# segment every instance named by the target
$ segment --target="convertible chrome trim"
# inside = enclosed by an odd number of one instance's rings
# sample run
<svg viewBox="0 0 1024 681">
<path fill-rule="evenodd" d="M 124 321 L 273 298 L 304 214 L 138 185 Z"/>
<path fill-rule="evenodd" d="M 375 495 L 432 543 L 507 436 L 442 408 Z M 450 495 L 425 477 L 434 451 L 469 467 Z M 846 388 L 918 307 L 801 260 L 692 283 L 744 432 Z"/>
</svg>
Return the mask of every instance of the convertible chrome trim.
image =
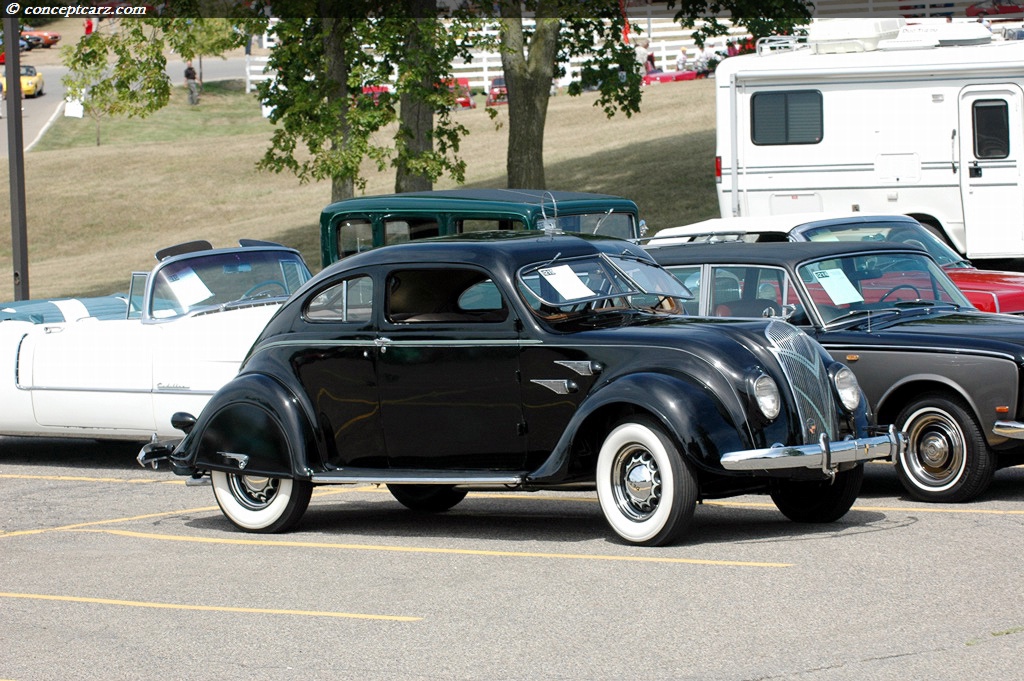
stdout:
<svg viewBox="0 0 1024 681">
<path fill-rule="evenodd" d="M 1015 421 L 996 421 L 992 430 L 994 434 L 1008 438 L 1019 439 L 1024 439 L 1024 423 Z"/>
<path fill-rule="evenodd" d="M 774 470 L 798 468 L 819 468 L 829 471 L 839 464 L 887 458 L 894 460 L 906 449 L 906 437 L 904 433 L 896 431 L 894 426 L 890 426 L 887 435 L 830 442 L 824 434 L 818 443 L 798 446 L 775 446 L 767 448 L 729 452 L 722 455 L 721 464 L 727 470 Z"/>
</svg>

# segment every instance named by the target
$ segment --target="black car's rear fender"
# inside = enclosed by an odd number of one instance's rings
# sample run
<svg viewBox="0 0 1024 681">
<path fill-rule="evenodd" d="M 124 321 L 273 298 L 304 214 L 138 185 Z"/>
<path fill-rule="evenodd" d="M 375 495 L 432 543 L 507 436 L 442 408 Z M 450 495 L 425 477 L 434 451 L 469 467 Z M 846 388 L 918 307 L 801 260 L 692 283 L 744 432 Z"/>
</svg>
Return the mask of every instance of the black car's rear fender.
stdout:
<svg viewBox="0 0 1024 681">
<path fill-rule="evenodd" d="M 176 459 L 188 458 L 194 470 L 220 470 L 281 477 L 309 478 L 305 455 L 316 447 L 311 426 L 290 391 L 271 377 L 260 374 L 245 374 L 234 379 L 219 391 L 204 409 L 192 431 L 175 454 Z"/>
<path fill-rule="evenodd" d="M 746 425 L 730 422 L 727 410 L 714 395 L 684 377 L 660 373 L 638 373 L 624 376 L 597 389 L 580 405 L 551 455 L 529 478 L 536 481 L 544 480 L 555 481 L 565 476 L 576 444 L 584 438 L 591 438 L 598 445 L 617 420 L 634 413 L 649 413 L 661 422 L 676 441 L 681 452 L 700 468 L 721 472 L 719 453 L 752 448 Z"/>
</svg>

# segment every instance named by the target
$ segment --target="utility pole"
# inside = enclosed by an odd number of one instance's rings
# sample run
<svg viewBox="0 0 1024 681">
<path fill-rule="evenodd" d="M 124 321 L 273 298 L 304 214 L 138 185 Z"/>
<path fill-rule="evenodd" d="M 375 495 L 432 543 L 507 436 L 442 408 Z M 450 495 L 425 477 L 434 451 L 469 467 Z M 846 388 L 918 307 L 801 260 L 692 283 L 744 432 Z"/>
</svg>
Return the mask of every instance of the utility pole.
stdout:
<svg viewBox="0 0 1024 681">
<path fill-rule="evenodd" d="M 3 21 L 6 79 L 8 150 L 9 164 L 14 300 L 25 300 L 29 299 L 29 282 L 27 240 L 27 222 L 25 202 L 24 152 L 20 76 L 20 29 L 17 17 L 5 17 Z"/>
</svg>

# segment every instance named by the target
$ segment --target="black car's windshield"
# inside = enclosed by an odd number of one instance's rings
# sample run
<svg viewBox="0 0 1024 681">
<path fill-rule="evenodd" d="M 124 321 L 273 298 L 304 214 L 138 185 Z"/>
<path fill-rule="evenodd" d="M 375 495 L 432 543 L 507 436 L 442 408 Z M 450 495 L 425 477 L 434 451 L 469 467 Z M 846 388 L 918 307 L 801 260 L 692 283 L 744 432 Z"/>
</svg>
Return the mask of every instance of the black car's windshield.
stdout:
<svg viewBox="0 0 1024 681">
<path fill-rule="evenodd" d="M 874 253 L 829 258 L 805 264 L 798 268 L 798 274 L 809 295 L 807 299 L 815 307 L 823 322 L 827 325 L 885 311 L 905 312 L 916 307 L 933 307 L 937 305 L 950 305 L 958 307 L 971 307 L 970 303 L 934 262 L 928 257 L 911 253 Z"/>
<path fill-rule="evenodd" d="M 525 302 L 542 316 L 601 309 L 660 309 L 677 313 L 680 308 L 673 302 L 677 299 L 690 300 L 692 295 L 681 282 L 666 270 L 655 264 L 630 257 L 600 255 L 566 259 L 556 258 L 549 262 L 531 265 L 520 270 L 518 277 L 519 292 Z"/>
<path fill-rule="evenodd" d="M 151 317 L 163 319 L 179 316 L 203 308 L 256 298 L 274 298 L 287 297 L 312 276 L 299 256 L 287 250 L 240 249 L 229 252 L 202 254 L 168 263 L 156 272 L 149 306 Z"/>
<path fill-rule="evenodd" d="M 970 263 L 963 258 L 926 228 L 915 221 L 907 220 L 896 220 L 886 222 L 880 221 L 822 226 L 803 230 L 802 234 L 807 240 L 819 242 L 826 241 L 884 241 L 914 245 L 922 247 L 943 267 L 969 267 Z"/>
</svg>

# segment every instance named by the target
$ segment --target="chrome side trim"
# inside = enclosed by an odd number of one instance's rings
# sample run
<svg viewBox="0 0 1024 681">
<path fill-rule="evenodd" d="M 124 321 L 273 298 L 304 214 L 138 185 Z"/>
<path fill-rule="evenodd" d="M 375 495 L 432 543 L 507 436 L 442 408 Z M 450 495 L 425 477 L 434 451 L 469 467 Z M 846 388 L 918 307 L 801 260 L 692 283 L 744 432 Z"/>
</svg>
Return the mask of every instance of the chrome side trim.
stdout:
<svg viewBox="0 0 1024 681">
<path fill-rule="evenodd" d="M 526 472 L 449 471 L 438 470 L 351 469 L 311 475 L 311 481 L 315 484 L 435 484 L 501 486 L 523 484 L 526 479 Z"/>
<path fill-rule="evenodd" d="M 992 430 L 994 434 L 1008 438 L 1019 439 L 1024 439 L 1024 423 L 1013 421 L 996 421 Z"/>
<path fill-rule="evenodd" d="M 829 441 L 824 437 L 818 443 L 798 446 L 777 446 L 768 448 L 728 452 L 721 457 L 722 466 L 727 470 L 747 471 L 756 470 L 774 470 L 798 468 L 818 468 L 830 470 L 839 464 L 885 458 L 896 459 L 906 449 L 906 436 L 891 425 L 886 435 L 851 440 Z"/>
<path fill-rule="evenodd" d="M 565 367 L 582 376 L 590 376 L 600 372 L 604 369 L 599 363 L 588 360 L 577 361 L 571 360 L 556 360 L 554 363 Z"/>
</svg>

